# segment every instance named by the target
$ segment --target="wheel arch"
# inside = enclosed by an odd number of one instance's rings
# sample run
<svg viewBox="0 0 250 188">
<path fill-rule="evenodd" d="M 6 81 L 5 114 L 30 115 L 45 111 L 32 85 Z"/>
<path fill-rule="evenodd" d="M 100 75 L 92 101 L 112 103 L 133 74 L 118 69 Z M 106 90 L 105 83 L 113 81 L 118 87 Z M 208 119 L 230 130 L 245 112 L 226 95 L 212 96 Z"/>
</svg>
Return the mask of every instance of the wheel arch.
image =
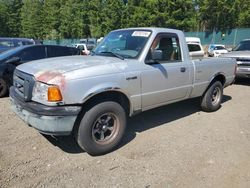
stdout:
<svg viewBox="0 0 250 188">
<path fill-rule="evenodd" d="M 106 101 L 108 100 L 118 102 L 125 110 L 127 114 L 130 114 L 131 112 L 131 103 L 128 96 L 119 88 L 113 88 L 109 87 L 111 88 L 104 88 L 92 93 L 91 93 L 84 98 L 82 103 L 83 107 L 86 106 L 92 105 L 101 101 Z"/>
<path fill-rule="evenodd" d="M 212 76 L 206 89 L 202 95 L 203 97 L 204 95 L 210 87 L 215 81 L 220 81 L 222 85 L 223 88 L 226 82 L 226 78 L 224 73 L 223 72 L 219 72 L 217 73 L 213 76 Z"/>
<path fill-rule="evenodd" d="M 225 85 L 226 81 L 226 77 L 224 73 L 223 72 L 219 72 L 215 74 L 210 80 L 209 85 L 212 85 L 210 84 L 216 81 L 220 81 L 223 87 Z"/>
</svg>

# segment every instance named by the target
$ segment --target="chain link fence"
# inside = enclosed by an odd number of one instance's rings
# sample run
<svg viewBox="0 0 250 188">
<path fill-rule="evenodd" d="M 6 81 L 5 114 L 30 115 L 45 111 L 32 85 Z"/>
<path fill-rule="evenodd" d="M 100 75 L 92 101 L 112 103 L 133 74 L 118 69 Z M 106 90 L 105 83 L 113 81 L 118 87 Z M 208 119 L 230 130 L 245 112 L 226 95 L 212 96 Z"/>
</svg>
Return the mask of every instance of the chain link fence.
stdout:
<svg viewBox="0 0 250 188">
<path fill-rule="evenodd" d="M 208 32 L 186 32 L 185 35 L 187 37 L 199 37 L 201 40 L 201 44 L 204 46 L 206 46 L 210 44 L 223 44 L 229 46 L 234 46 L 244 39 L 250 39 L 250 28 L 237 28 L 239 29 L 235 29 L 229 30 L 225 32 L 218 32 L 214 31 Z M 44 40 L 44 44 L 57 45 L 68 46 L 72 46 L 72 44 L 75 44 L 80 42 L 80 39 L 62 39 L 58 40 Z"/>
<path fill-rule="evenodd" d="M 210 32 L 186 32 L 185 35 L 187 37 L 199 37 L 201 40 L 202 45 L 217 44 L 223 44 L 229 46 L 234 46 L 238 44 L 241 41 L 245 39 L 250 39 L 250 28 L 239 28 L 237 29 L 228 30 L 225 32 L 218 32 L 214 31 Z"/>
</svg>

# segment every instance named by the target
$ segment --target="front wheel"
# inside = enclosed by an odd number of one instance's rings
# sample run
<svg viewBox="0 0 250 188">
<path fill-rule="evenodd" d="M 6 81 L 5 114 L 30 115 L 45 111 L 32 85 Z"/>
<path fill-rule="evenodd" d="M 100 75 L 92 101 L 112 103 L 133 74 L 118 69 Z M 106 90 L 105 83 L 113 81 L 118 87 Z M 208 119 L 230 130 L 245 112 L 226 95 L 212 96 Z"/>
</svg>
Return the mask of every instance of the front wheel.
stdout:
<svg viewBox="0 0 250 188">
<path fill-rule="evenodd" d="M 221 83 L 222 82 L 216 81 L 215 82 L 210 85 L 212 86 L 210 86 L 202 97 L 201 106 L 202 110 L 208 112 L 212 112 L 218 110 L 220 107 L 223 95 L 223 87 Z"/>
<path fill-rule="evenodd" d="M 107 102 L 102 102 L 94 106 L 86 111 L 81 120 L 78 129 L 76 133 L 76 139 L 79 146 L 84 150 L 91 155 L 100 155 L 105 154 L 115 149 L 119 144 L 124 134 L 126 126 L 126 115 L 125 111 L 121 105 L 116 102 L 109 101 Z"/>
</svg>

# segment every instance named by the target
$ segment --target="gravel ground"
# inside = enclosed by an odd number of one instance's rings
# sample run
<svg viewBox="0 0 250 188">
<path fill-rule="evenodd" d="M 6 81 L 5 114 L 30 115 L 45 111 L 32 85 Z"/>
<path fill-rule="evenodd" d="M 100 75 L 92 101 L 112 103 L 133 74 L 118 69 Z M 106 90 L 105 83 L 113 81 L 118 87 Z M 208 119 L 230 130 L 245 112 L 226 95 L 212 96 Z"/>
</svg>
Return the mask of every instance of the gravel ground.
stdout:
<svg viewBox="0 0 250 188">
<path fill-rule="evenodd" d="M 122 144 L 119 149 L 109 154 L 98 157 L 92 157 L 80 150 L 71 137 L 61 137 L 56 139 L 51 137 L 44 137 L 32 128 L 30 128 L 9 110 L 9 98 L 0 99 L 0 187 L 122 187 L 138 187 L 195 188 L 214 187 L 225 188 L 250 188 L 250 182 L 250 82 L 241 82 L 224 90 L 224 99 L 221 109 L 213 113 L 207 113 L 200 111 L 198 99 L 189 100 L 146 112 L 131 118 L 128 123 L 128 129 Z"/>
</svg>

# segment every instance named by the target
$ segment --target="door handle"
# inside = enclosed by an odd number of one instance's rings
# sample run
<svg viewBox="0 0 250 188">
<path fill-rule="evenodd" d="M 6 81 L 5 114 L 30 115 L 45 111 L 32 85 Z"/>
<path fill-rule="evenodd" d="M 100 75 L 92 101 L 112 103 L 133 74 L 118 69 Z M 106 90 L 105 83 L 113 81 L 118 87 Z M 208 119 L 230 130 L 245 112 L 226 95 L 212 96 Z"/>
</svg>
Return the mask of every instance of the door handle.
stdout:
<svg viewBox="0 0 250 188">
<path fill-rule="evenodd" d="M 186 67 L 181 67 L 180 70 L 181 72 L 185 72 L 186 71 Z"/>
<path fill-rule="evenodd" d="M 137 79 L 137 76 L 132 76 L 134 77 L 127 77 L 126 80 L 132 80 Z"/>
</svg>

